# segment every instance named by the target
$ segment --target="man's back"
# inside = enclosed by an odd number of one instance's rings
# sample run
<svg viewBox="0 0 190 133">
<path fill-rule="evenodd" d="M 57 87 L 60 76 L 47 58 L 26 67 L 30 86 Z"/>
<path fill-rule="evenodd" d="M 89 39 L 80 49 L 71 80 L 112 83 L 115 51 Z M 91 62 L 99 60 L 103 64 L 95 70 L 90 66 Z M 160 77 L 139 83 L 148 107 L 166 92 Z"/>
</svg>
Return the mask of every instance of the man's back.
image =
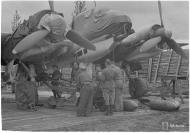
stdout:
<svg viewBox="0 0 190 133">
<path fill-rule="evenodd" d="M 115 69 L 113 67 L 109 66 L 103 70 L 102 73 L 104 76 L 106 81 L 113 80 L 115 79 L 116 75 L 117 74 Z"/>
<path fill-rule="evenodd" d="M 78 74 L 77 79 L 78 82 L 83 82 L 92 81 L 92 77 L 90 75 L 87 71 L 82 71 Z"/>
<path fill-rule="evenodd" d="M 52 79 L 55 80 L 56 80 L 60 79 L 62 74 L 61 73 L 59 70 L 55 70 L 52 75 Z"/>
<path fill-rule="evenodd" d="M 109 66 L 103 70 L 102 75 L 104 76 L 105 80 L 104 81 L 104 85 L 103 85 L 105 89 L 109 89 L 113 90 L 115 88 L 115 84 L 114 81 L 116 77 L 117 74 L 115 70 L 113 70 L 115 69 L 110 66 Z"/>
<path fill-rule="evenodd" d="M 115 69 L 116 73 L 116 79 L 118 80 L 122 80 L 124 75 L 123 73 L 124 73 L 122 69 L 119 67 L 115 65 L 112 67 Z"/>
</svg>

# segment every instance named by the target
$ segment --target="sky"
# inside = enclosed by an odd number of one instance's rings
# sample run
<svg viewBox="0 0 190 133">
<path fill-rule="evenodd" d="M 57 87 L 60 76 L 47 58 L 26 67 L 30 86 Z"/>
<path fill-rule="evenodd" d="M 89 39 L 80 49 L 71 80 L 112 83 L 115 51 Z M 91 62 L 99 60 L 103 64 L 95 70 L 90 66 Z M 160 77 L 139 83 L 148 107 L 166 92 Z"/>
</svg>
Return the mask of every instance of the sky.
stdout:
<svg viewBox="0 0 190 133">
<path fill-rule="evenodd" d="M 99 8 L 109 8 L 115 10 L 119 10 L 124 12 L 132 19 L 133 27 L 136 31 L 137 31 L 143 27 L 150 25 L 156 24 L 160 24 L 159 12 L 158 9 L 157 1 L 96 1 L 96 6 Z M 189 40 L 189 5 L 188 1 L 162 1 L 163 19 L 164 25 L 166 29 L 171 30 L 172 30 L 174 39 L 183 40 Z M 1 32 L 11 32 L 11 22 L 12 20 L 16 9 L 21 16 L 21 20 L 28 19 L 29 16 L 37 12 L 38 11 L 45 9 L 49 9 L 48 1 L 2 1 L 1 5 L 2 10 L 1 21 Z M 74 10 L 74 2 L 72 1 L 54 1 L 54 7 L 56 11 L 63 13 L 68 24 L 72 23 L 71 22 L 72 17 L 72 13 Z M 94 2 L 92 1 L 88 1 L 87 4 L 87 9 L 90 9 L 94 7 Z"/>
</svg>

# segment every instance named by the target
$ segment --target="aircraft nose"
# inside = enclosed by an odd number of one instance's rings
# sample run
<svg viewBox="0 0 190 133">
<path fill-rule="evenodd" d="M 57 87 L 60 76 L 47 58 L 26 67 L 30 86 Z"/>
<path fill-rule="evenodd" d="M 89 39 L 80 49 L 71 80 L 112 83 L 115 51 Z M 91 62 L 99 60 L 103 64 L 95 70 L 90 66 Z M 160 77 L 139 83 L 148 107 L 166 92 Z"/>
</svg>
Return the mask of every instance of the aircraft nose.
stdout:
<svg viewBox="0 0 190 133">
<path fill-rule="evenodd" d="M 172 36 L 172 32 L 169 30 L 165 30 L 165 35 L 167 38 L 171 38 Z"/>
<path fill-rule="evenodd" d="M 161 37 L 171 38 L 172 36 L 172 32 L 169 30 L 164 29 L 166 28 L 160 28 L 158 29 L 154 32 L 153 33 L 151 36 L 152 37 L 163 36 Z"/>
<path fill-rule="evenodd" d="M 43 27 L 44 28 L 47 30 L 52 32 L 53 34 L 58 35 L 63 35 L 66 31 L 67 25 L 64 18 L 60 15 L 56 14 L 47 14 L 43 16 L 40 21 L 38 25 L 39 28 Z"/>
</svg>

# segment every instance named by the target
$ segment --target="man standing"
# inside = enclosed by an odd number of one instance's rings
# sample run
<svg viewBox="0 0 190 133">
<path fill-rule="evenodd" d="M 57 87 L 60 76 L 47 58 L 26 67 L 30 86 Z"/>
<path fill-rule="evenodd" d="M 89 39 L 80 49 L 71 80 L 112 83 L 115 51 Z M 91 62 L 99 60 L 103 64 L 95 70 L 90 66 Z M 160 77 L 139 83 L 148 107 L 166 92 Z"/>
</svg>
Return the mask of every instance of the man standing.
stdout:
<svg viewBox="0 0 190 133">
<path fill-rule="evenodd" d="M 97 108 L 101 111 L 105 111 L 105 102 L 103 97 L 102 88 L 104 83 L 103 80 L 104 80 L 102 74 L 102 69 L 100 65 L 98 65 L 100 64 L 96 65 L 96 79 L 95 77 L 96 82 L 96 86 L 94 90 L 94 92 L 93 105 L 95 106 L 96 110 Z"/>
<path fill-rule="evenodd" d="M 114 101 L 115 105 L 114 103 L 115 107 L 115 111 L 122 111 L 123 109 L 123 97 L 122 97 L 124 82 L 124 71 L 119 67 L 121 66 L 120 63 L 120 62 L 115 65 L 113 64 L 114 69 L 116 70 L 117 74 L 115 81 L 115 103 Z"/>
<path fill-rule="evenodd" d="M 80 63 L 79 67 L 80 71 L 80 72 L 77 77 L 77 88 L 79 88 L 80 94 L 80 99 L 77 110 L 77 116 L 87 116 L 92 110 L 93 96 L 93 92 L 92 77 L 88 72 L 85 64 L 84 63 Z"/>
<path fill-rule="evenodd" d="M 116 72 L 114 68 L 113 68 L 111 64 L 112 64 L 110 60 L 108 58 L 105 62 L 105 64 L 106 68 L 102 71 L 102 74 L 104 78 L 103 92 L 104 100 L 105 98 L 106 110 L 106 115 L 112 115 L 113 113 L 114 104 L 115 98 L 115 81 L 114 81 L 116 77 Z"/>
<path fill-rule="evenodd" d="M 53 68 L 54 70 L 52 76 L 52 82 L 51 83 L 54 87 L 52 89 L 52 93 L 53 91 L 54 98 L 58 98 L 56 97 L 61 98 L 61 94 L 60 94 L 58 86 L 59 86 L 59 80 L 60 80 L 62 75 L 58 68 L 58 66 L 54 65 Z"/>
</svg>

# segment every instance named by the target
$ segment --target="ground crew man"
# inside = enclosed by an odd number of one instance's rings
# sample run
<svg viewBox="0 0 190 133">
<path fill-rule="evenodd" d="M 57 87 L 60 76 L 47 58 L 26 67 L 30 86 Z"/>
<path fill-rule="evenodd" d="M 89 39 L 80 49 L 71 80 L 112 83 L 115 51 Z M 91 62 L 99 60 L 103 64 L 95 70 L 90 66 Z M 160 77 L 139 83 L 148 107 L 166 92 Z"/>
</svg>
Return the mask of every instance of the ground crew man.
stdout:
<svg viewBox="0 0 190 133">
<path fill-rule="evenodd" d="M 115 96 L 115 81 L 114 81 L 116 77 L 116 72 L 114 68 L 113 68 L 111 64 L 112 64 L 110 60 L 108 58 L 105 62 L 105 64 L 106 68 L 102 71 L 102 74 L 104 78 L 104 82 L 103 89 L 102 89 L 105 102 L 106 106 L 106 115 L 112 115 L 113 113 L 114 106 Z"/>
<path fill-rule="evenodd" d="M 122 94 L 123 94 L 124 78 L 124 71 L 119 67 L 122 66 L 118 63 L 114 65 L 113 63 L 114 70 L 115 69 L 117 73 L 117 75 L 115 81 L 115 101 L 114 103 L 115 107 L 115 111 L 122 111 L 123 109 L 123 99 Z"/>
<path fill-rule="evenodd" d="M 52 93 L 53 91 L 54 98 L 58 98 L 56 97 L 61 98 L 61 94 L 60 94 L 58 86 L 59 86 L 59 80 L 60 80 L 62 75 L 58 68 L 58 66 L 54 65 L 53 68 L 54 70 L 52 76 L 52 82 L 51 83 L 54 87 L 52 89 Z"/>
<path fill-rule="evenodd" d="M 34 111 L 36 111 L 36 106 L 38 103 L 38 93 L 37 88 L 35 82 L 35 77 L 36 75 L 34 65 L 30 65 L 26 66 L 25 64 L 19 63 L 19 67 L 18 74 L 17 74 L 19 82 L 17 82 L 16 87 L 15 98 L 18 110 L 19 109 L 30 109 Z"/>
<path fill-rule="evenodd" d="M 86 65 L 84 63 L 80 63 L 79 67 L 80 71 L 78 75 L 77 76 L 77 88 L 79 88 L 80 96 L 80 98 L 77 110 L 77 116 L 87 116 L 91 111 L 92 113 L 92 109 L 93 105 L 92 107 L 93 97 L 93 92 L 92 77 L 87 71 Z"/>
<path fill-rule="evenodd" d="M 103 83 L 102 70 L 100 65 L 97 65 L 96 68 L 96 78 L 97 84 L 97 88 L 103 90 L 101 88 L 103 87 Z"/>
<path fill-rule="evenodd" d="M 103 96 L 102 90 L 103 84 L 102 69 L 100 65 L 98 65 L 100 64 L 96 65 L 96 79 L 95 77 L 96 83 L 96 87 L 94 89 L 94 93 L 93 104 L 95 108 L 100 110 L 101 111 L 105 111 L 105 102 Z"/>
</svg>

